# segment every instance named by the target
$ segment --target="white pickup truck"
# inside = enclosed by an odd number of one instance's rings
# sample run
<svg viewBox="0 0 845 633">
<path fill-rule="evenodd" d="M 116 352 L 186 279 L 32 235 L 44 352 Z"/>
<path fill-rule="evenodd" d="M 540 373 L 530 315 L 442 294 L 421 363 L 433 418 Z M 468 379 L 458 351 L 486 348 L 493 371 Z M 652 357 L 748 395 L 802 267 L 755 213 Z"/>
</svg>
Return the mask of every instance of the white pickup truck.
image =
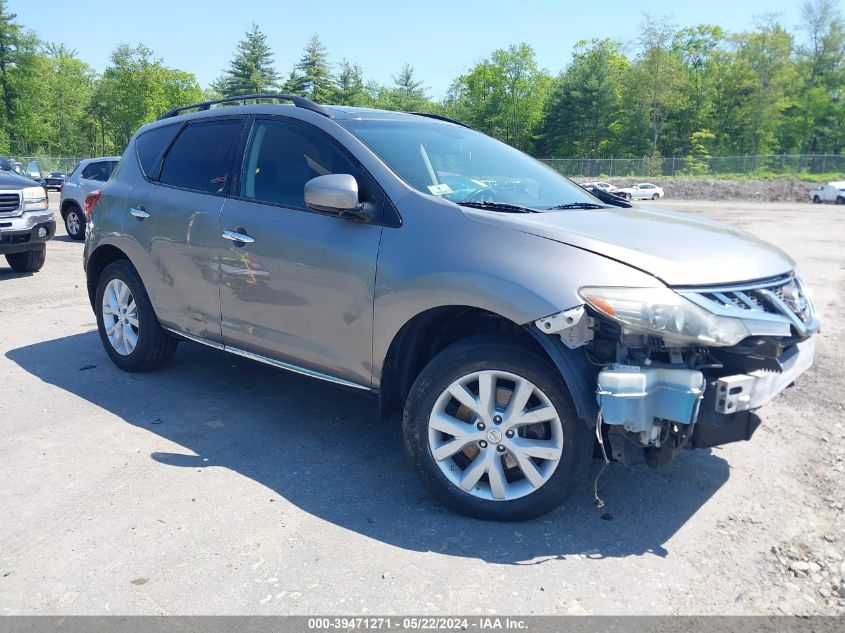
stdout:
<svg viewBox="0 0 845 633">
<path fill-rule="evenodd" d="M 812 201 L 817 204 L 824 202 L 834 202 L 837 204 L 845 204 L 845 181 L 832 181 L 821 187 L 816 188 L 809 190 L 809 195 Z"/>
</svg>

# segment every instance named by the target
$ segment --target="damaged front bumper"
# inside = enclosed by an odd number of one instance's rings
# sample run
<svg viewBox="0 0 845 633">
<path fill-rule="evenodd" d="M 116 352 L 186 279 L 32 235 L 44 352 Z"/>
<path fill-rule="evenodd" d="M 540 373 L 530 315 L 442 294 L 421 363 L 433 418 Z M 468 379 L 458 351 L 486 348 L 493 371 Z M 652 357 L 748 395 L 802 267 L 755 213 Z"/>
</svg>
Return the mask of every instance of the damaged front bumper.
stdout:
<svg viewBox="0 0 845 633">
<path fill-rule="evenodd" d="M 597 397 L 602 421 L 609 426 L 609 436 L 614 457 L 625 462 L 638 461 L 637 449 L 646 449 L 643 455 L 650 465 L 659 465 L 671 459 L 680 448 L 705 448 L 750 439 L 760 422 L 754 411 L 772 400 L 812 366 L 815 353 L 815 338 L 809 338 L 786 350 L 780 360 L 781 371 L 760 370 L 718 377 L 708 377 L 701 371 L 682 368 L 614 365 L 600 372 L 597 377 Z"/>
<path fill-rule="evenodd" d="M 749 439 L 760 423 L 755 411 L 767 404 L 812 366 L 820 322 L 811 297 L 799 278 L 791 273 L 771 279 L 728 286 L 675 289 L 677 295 L 697 305 L 704 313 L 696 312 L 664 290 L 657 294 L 654 289 L 600 288 L 585 292 L 588 303 L 534 321 L 536 330 L 555 337 L 570 354 L 580 350 L 593 369 L 588 373 L 595 391 L 588 397 L 599 406 L 591 418 L 582 415 L 583 403 L 578 412 L 585 420 L 596 420 L 616 459 L 627 463 L 644 460 L 652 466 L 667 462 L 682 448 L 703 448 Z M 741 324 L 747 335 L 734 341 L 728 336 L 718 336 L 701 327 L 712 325 L 729 333 L 740 332 L 740 327 L 724 328 L 724 318 Z M 571 376 L 563 375 L 578 403 L 578 383 L 573 390 Z M 705 315 L 713 315 L 723 320 L 712 321 Z"/>
</svg>

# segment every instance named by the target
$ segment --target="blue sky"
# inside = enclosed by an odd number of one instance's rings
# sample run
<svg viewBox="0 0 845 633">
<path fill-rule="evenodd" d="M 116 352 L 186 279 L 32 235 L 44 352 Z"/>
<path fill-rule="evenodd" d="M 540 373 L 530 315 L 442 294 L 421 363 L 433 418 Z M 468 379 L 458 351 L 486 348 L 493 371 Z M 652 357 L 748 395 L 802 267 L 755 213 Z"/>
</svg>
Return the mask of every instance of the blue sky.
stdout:
<svg viewBox="0 0 845 633">
<path fill-rule="evenodd" d="M 252 22 L 258 23 L 268 36 L 281 75 L 286 76 L 311 34 L 318 32 L 335 64 L 344 57 L 363 66 L 365 77 L 387 84 L 405 61 L 413 65 L 435 99 L 444 95 L 452 79 L 497 48 L 525 41 L 534 47 L 539 64 L 555 74 L 569 62 L 573 44 L 582 38 L 609 37 L 628 42 L 634 40 L 645 12 L 657 17 L 668 16 L 675 25 L 718 24 L 730 32 L 749 28 L 756 14 L 779 13 L 782 24 L 792 30 L 799 25 L 801 0 L 610 0 L 589 2 L 565 0 L 428 0 L 423 2 L 370 0 L 296 0 L 145 0 L 131 3 L 120 0 L 76 0 L 70 3 L 58 0 L 10 0 L 6 3 L 25 27 L 33 29 L 46 41 L 63 42 L 99 71 L 106 67 L 110 53 L 118 43 L 145 43 L 169 66 L 193 72 L 204 87 L 214 80 L 226 66 L 239 39 Z"/>
</svg>

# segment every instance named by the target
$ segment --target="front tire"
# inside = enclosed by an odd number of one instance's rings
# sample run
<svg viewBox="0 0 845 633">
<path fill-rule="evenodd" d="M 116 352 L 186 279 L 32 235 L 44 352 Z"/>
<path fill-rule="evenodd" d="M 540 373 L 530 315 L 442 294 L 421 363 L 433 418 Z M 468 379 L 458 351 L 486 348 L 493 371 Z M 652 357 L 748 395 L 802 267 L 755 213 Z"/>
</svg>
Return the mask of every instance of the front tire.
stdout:
<svg viewBox="0 0 845 633">
<path fill-rule="evenodd" d="M 7 262 L 14 272 L 23 273 L 29 273 L 38 272 L 43 266 L 46 260 L 46 246 L 38 249 L 23 252 L 5 255 Z"/>
<path fill-rule="evenodd" d="M 98 329 L 103 346 L 111 359 L 118 367 L 128 372 L 146 371 L 160 367 L 171 359 L 178 341 L 166 332 L 159 323 L 142 282 L 133 266 L 126 260 L 118 260 L 106 266 L 99 278 L 95 299 L 95 306 Z"/>
<path fill-rule="evenodd" d="M 85 232 L 86 220 L 84 215 L 79 207 L 75 205 L 69 206 L 69 208 L 65 216 L 65 226 L 68 236 L 75 240 L 83 240 L 85 237 Z"/>
<path fill-rule="evenodd" d="M 453 510 L 476 518 L 505 521 L 518 521 L 538 517 L 554 509 L 567 499 L 587 473 L 593 446 L 592 432 L 577 416 L 571 397 L 558 371 L 548 360 L 517 343 L 492 337 L 479 337 L 455 343 L 438 354 L 422 371 L 412 386 L 404 412 L 403 427 L 406 451 L 422 482 L 434 497 Z"/>
<path fill-rule="evenodd" d="M 814 204 L 820 204 L 821 202 L 821 200 L 819 196 L 818 195 L 814 195 L 812 200 Z"/>
</svg>

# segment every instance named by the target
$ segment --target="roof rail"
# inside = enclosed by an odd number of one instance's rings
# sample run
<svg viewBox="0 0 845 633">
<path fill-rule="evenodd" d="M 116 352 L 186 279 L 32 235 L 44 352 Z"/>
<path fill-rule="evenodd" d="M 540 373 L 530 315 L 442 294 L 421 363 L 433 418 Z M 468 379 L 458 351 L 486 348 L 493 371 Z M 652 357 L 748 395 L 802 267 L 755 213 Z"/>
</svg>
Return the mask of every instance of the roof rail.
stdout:
<svg viewBox="0 0 845 633">
<path fill-rule="evenodd" d="M 442 115 L 430 113 L 420 112 L 407 112 L 409 114 L 426 117 L 450 123 L 458 125 L 469 129 L 473 129 L 472 127 L 464 123 L 459 121 Z"/>
<path fill-rule="evenodd" d="M 277 100 L 292 101 L 294 106 L 309 110 L 330 118 L 333 117 L 326 109 L 310 100 L 300 96 L 284 94 L 252 94 L 246 95 L 232 96 L 214 100 L 206 101 L 178 107 L 166 112 L 159 117 L 159 120 L 173 117 L 188 110 L 207 111 L 214 105 L 226 103 L 255 100 Z"/>
</svg>

